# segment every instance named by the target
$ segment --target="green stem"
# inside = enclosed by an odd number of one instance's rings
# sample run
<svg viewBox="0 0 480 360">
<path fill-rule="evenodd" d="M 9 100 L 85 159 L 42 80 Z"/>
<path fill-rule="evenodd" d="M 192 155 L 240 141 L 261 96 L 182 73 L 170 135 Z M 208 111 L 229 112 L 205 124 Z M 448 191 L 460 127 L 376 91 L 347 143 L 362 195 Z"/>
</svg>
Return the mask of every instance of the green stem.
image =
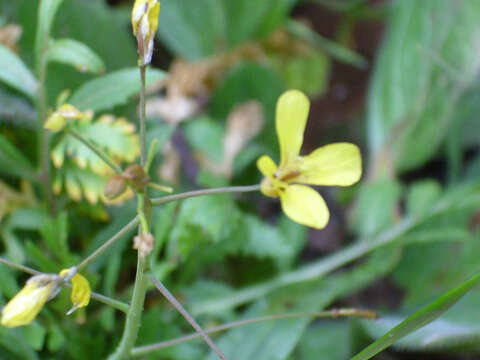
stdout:
<svg viewBox="0 0 480 360">
<path fill-rule="evenodd" d="M 38 275 L 42 274 L 42 273 L 36 270 L 26 266 L 19 264 L 17 264 L 6 259 L 0 257 L 0 263 L 1 263 L 12 268 L 14 268 L 23 272 L 33 275 Z"/>
<path fill-rule="evenodd" d="M 121 341 L 116 350 L 108 359 L 111 360 L 116 360 L 127 359 L 132 348 L 136 342 L 145 297 L 148 283 L 145 273 L 147 262 L 146 258 L 142 258 L 138 255 L 137 266 L 137 270 L 131 304 L 127 313 L 125 327 Z"/>
<path fill-rule="evenodd" d="M 198 190 L 165 196 L 151 199 L 151 202 L 153 206 L 159 205 L 173 201 L 181 200 L 193 197 L 215 194 L 227 193 L 244 192 L 249 192 L 256 191 L 260 190 L 260 185 L 256 184 L 258 185 L 240 186 L 228 187 L 220 188 L 206 189 Z"/>
<path fill-rule="evenodd" d="M 123 312 L 123 313 L 127 313 L 129 308 L 129 305 L 125 303 L 115 299 L 106 296 L 98 293 L 92 292 L 91 295 L 92 298 L 104 304 Z"/>
<path fill-rule="evenodd" d="M 116 350 L 109 358 L 109 360 L 119 360 L 128 358 L 131 350 L 135 344 L 138 334 L 143 306 L 147 289 L 148 280 L 145 273 L 147 269 L 148 260 L 148 256 L 144 257 L 140 256 L 140 252 L 137 253 L 137 267 L 132 300 L 126 318 L 125 326 L 121 341 Z M 139 66 L 140 70 L 141 85 L 140 92 L 140 134 L 141 156 L 141 164 L 144 168 L 146 161 L 146 146 L 145 101 L 145 75 L 146 65 Z M 139 229 L 139 235 L 149 232 L 150 228 L 149 220 L 145 215 L 145 202 L 147 194 L 137 196 L 138 206 L 138 217 L 145 222 Z"/>
<path fill-rule="evenodd" d="M 103 152 L 80 134 L 74 130 L 67 127 L 66 131 L 71 135 L 81 142 L 86 146 L 105 162 L 108 166 L 118 174 L 122 174 L 122 169 L 111 160 L 108 156 L 108 155 Z"/>
<path fill-rule="evenodd" d="M 133 219 L 119 231 L 103 244 L 96 250 L 90 255 L 78 264 L 77 266 L 78 272 L 84 268 L 90 264 L 95 259 L 100 256 L 112 245 L 126 234 L 137 226 L 139 222 L 138 216 Z"/>
<path fill-rule="evenodd" d="M 209 329 L 205 330 L 206 334 L 211 334 L 227 330 L 238 327 L 256 323 L 292 318 L 308 317 L 323 318 L 356 317 L 371 319 L 375 319 L 377 315 L 374 311 L 355 309 L 332 309 L 334 310 L 315 312 L 298 312 L 264 316 L 248 319 L 241 320 L 225 324 Z M 202 335 L 198 333 L 193 333 L 175 339 L 164 341 L 149 345 L 133 348 L 131 352 L 131 357 L 139 357 L 157 351 L 198 338 Z"/>
</svg>

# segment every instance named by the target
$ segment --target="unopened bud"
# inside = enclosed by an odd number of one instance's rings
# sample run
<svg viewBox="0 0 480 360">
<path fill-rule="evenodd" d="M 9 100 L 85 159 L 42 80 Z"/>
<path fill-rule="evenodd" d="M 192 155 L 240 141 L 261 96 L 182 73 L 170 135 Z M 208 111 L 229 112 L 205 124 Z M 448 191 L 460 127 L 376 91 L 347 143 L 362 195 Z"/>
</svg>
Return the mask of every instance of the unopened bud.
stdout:
<svg viewBox="0 0 480 360">
<path fill-rule="evenodd" d="M 145 65 L 151 62 L 153 51 L 153 43 L 158 24 L 158 18 L 160 10 L 160 3 L 156 0 L 136 0 L 132 10 L 132 17 L 131 17 L 133 32 L 137 39 L 138 52 L 140 57 L 140 65 Z"/>
<path fill-rule="evenodd" d="M 44 125 L 44 128 L 55 132 L 63 129 L 68 121 L 70 120 L 83 118 L 87 114 L 80 112 L 75 106 L 68 104 L 63 104 L 48 118 Z"/>
<path fill-rule="evenodd" d="M 122 194 L 126 189 L 126 181 L 123 177 L 122 175 L 116 175 L 107 180 L 107 181 L 104 188 L 104 193 L 105 197 L 109 200 L 111 200 Z"/>
</svg>

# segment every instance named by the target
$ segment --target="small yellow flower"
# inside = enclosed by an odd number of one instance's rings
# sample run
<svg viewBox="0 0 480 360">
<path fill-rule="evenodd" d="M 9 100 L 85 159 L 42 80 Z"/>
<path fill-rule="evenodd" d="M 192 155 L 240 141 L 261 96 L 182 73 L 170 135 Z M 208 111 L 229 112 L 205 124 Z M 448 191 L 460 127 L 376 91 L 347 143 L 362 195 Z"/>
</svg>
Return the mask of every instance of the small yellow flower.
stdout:
<svg viewBox="0 0 480 360">
<path fill-rule="evenodd" d="M 45 123 L 43 128 L 56 132 L 61 130 L 65 127 L 68 120 L 80 119 L 90 115 L 80 112 L 77 108 L 72 105 L 68 104 L 63 104 L 52 114 L 49 117 Z"/>
<path fill-rule="evenodd" d="M 320 229 L 327 225 L 329 218 L 329 211 L 323 198 L 313 189 L 303 184 L 348 186 L 357 182 L 361 176 L 361 155 L 357 146 L 350 143 L 335 143 L 318 148 L 308 155 L 304 156 L 299 155 L 303 140 L 303 136 L 309 111 L 310 104 L 308 98 L 301 92 L 297 90 L 290 90 L 281 95 L 277 103 L 276 112 L 276 129 L 280 147 L 280 163 L 278 167 L 270 157 L 264 155 L 257 160 L 257 166 L 265 177 L 261 184 L 261 190 L 264 195 L 272 197 L 280 197 L 283 212 L 294 221 L 307 226 Z"/>
<path fill-rule="evenodd" d="M 45 304 L 52 296 L 55 296 L 58 283 L 56 275 L 37 275 L 32 277 L 31 277 L 21 291 L 10 300 L 7 305 L 3 308 L 2 313 L 1 323 L 3 326 L 11 328 L 26 325 L 32 322 Z"/>
<path fill-rule="evenodd" d="M 71 299 L 73 306 L 66 314 L 69 315 L 79 308 L 86 307 L 89 303 L 91 295 L 91 290 L 90 285 L 87 279 L 83 276 L 79 274 L 75 274 L 71 279 L 72 286 Z M 70 269 L 63 269 L 59 275 L 64 278 L 70 273 Z"/>
<path fill-rule="evenodd" d="M 158 18 L 160 11 L 160 3 L 156 0 L 136 0 L 133 7 L 131 20 L 132 24 L 133 32 L 137 39 L 138 52 L 140 56 L 140 62 L 142 66 L 150 63 L 152 58 L 154 37 L 158 26 Z"/>
</svg>

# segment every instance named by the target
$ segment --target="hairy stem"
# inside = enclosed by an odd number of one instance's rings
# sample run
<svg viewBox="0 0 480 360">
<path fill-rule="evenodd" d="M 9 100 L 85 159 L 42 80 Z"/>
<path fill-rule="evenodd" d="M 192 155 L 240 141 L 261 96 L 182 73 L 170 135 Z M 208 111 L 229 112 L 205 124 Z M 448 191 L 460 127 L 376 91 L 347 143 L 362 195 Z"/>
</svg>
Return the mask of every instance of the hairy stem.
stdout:
<svg viewBox="0 0 480 360">
<path fill-rule="evenodd" d="M 67 128 L 66 131 L 71 135 L 81 142 L 86 146 L 105 162 L 108 166 L 118 174 L 122 174 L 122 169 L 111 160 L 108 156 L 108 155 L 103 152 L 97 147 L 90 142 L 90 141 L 86 139 L 80 134 L 79 133 L 72 129 Z"/>
<path fill-rule="evenodd" d="M 225 324 L 209 329 L 205 330 L 206 334 L 211 334 L 250 324 L 292 318 L 308 317 L 323 318 L 354 317 L 373 319 L 377 318 L 377 314 L 373 311 L 357 309 L 333 309 L 333 310 L 317 312 L 298 312 L 264 316 L 248 319 L 241 320 Z M 139 357 L 157 351 L 198 338 L 202 335 L 198 333 L 194 333 L 170 340 L 164 341 L 149 345 L 134 348 L 131 352 L 131 357 Z"/>
</svg>

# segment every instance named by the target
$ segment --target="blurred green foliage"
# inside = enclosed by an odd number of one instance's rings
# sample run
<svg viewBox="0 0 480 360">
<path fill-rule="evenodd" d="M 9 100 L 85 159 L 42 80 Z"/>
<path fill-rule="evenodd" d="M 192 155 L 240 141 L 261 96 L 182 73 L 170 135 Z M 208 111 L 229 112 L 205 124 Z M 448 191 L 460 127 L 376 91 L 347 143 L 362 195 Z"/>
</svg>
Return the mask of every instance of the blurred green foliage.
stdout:
<svg viewBox="0 0 480 360">
<path fill-rule="evenodd" d="M 318 255 L 313 244 L 335 236 L 335 231 L 314 232 L 286 219 L 275 202 L 256 194 L 204 196 L 158 207 L 153 210 L 153 230 L 156 240 L 150 271 L 173 292 L 204 327 L 253 317 L 295 311 L 317 311 L 333 306 L 374 308 L 384 316 L 378 321 L 361 320 L 317 321 L 311 317 L 265 322 L 232 329 L 214 338 L 229 360 L 332 360 L 349 359 L 408 316 L 479 272 L 480 138 L 478 75 L 480 68 L 480 3 L 476 0 L 392 0 L 373 6 L 370 1 L 220 0 L 163 0 L 153 64 L 173 64 L 172 59 L 191 65 L 194 70 L 179 77 L 172 69 L 150 68 L 147 77 L 151 98 L 165 100 L 149 114 L 148 141 L 157 138 L 160 145 L 151 174 L 156 182 L 170 181 L 177 192 L 202 187 L 254 184 L 261 180 L 254 161 L 263 153 L 278 159 L 274 120 L 276 99 L 287 88 L 296 87 L 318 100 L 331 92 L 330 81 L 339 65 L 366 69 L 367 60 L 355 51 L 356 25 L 370 20 L 385 25 L 382 43 L 369 67 L 371 79 L 364 107 L 355 109 L 361 131 L 352 139 L 364 149 L 364 180 L 352 189 L 324 191 L 332 209 L 332 226 L 340 224 L 343 234 L 333 253 Z M 37 177 L 38 150 L 35 138 L 38 120 L 35 105 L 39 77 L 34 50 L 46 45 L 36 41 L 38 2 L 29 0 L 0 0 L 0 24 L 19 24 L 23 33 L 13 50 L 0 44 L 0 253 L 8 259 L 50 273 L 76 264 L 117 232 L 136 214 L 133 203 L 110 206 L 98 201 L 107 175 L 96 167 L 94 154 L 66 134 L 51 138 L 52 157 L 62 157 L 66 166 L 52 166 L 57 214 L 48 213 Z M 111 6 L 100 0 L 63 0 L 54 20 L 42 17 L 44 32 L 51 25 L 54 41 L 49 49 L 46 82 L 48 110 L 53 111 L 61 91 L 71 90 L 68 101 L 84 110 L 93 109 L 98 117 L 112 112 L 118 120 L 80 124 L 78 129 L 118 160 L 129 164 L 139 152 L 131 130 L 136 123 L 139 82 L 134 39 L 130 32 L 130 8 L 124 4 Z M 64 314 L 69 294 L 63 293 L 46 306 L 32 326 L 14 329 L 0 328 L 0 359 L 104 359 L 120 340 L 124 318 L 112 309 L 95 302 L 68 318 Z M 439 357 L 456 351 L 479 357 L 479 291 L 474 289 L 440 318 L 392 345 L 397 351 L 437 352 Z M 96 292 L 126 301 L 130 299 L 136 259 L 129 233 L 89 266 L 86 274 Z M 171 339 L 191 331 L 187 323 L 152 287 L 148 294 L 137 346 Z M 327 40 L 293 15 L 305 8 L 334 13 L 346 34 Z M 147 359 L 216 359 L 198 339 L 141 357 Z M 257 132 L 247 136 L 249 125 L 232 130 L 232 109 L 252 100 L 261 104 L 263 121 Z M 27 277 L 0 264 L 0 297 L 2 305 L 17 292 Z M 225 170 L 227 133 L 242 136 L 243 145 L 235 155 L 231 173 Z M 311 126 L 306 137 L 318 145 L 333 137 Z M 169 117 L 187 102 L 192 101 L 198 106 L 173 122 Z M 352 133 L 349 118 L 342 122 L 340 142 Z M 310 121 L 317 125 L 323 120 L 323 114 L 313 111 Z M 388 282 L 387 290 L 373 285 Z"/>
</svg>

